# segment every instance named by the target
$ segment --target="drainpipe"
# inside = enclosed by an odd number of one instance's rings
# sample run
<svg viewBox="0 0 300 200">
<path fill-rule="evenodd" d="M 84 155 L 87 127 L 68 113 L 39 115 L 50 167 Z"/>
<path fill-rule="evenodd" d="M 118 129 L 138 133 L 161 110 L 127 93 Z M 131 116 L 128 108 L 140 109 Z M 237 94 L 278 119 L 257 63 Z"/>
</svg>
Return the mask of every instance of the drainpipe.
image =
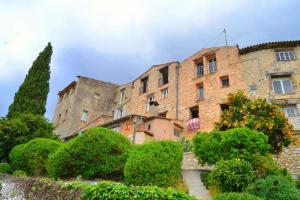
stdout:
<svg viewBox="0 0 300 200">
<path fill-rule="evenodd" d="M 179 62 L 177 62 L 176 69 L 176 117 L 177 121 L 179 117 L 179 70 L 180 66 Z"/>
</svg>

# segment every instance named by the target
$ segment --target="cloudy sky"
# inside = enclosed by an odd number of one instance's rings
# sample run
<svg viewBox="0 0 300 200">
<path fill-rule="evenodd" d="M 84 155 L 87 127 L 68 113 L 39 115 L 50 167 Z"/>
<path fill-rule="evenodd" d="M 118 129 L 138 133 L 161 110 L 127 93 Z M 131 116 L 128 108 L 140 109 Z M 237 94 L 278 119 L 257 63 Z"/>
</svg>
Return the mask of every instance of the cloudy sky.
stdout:
<svg viewBox="0 0 300 200">
<path fill-rule="evenodd" d="M 52 119 L 58 91 L 75 79 L 77 75 L 87 76 L 106 81 L 118 83 L 123 83 L 131 81 L 152 65 L 176 60 L 180 61 L 203 47 L 224 45 L 222 30 L 227 29 L 229 45 L 234 45 L 238 44 L 242 47 L 253 44 L 271 41 L 300 39 L 300 11 L 300 1 L 296 0 L 178 0 L 45 0 L 0 0 L 0 116 L 5 116 L 16 91 L 24 78 L 33 61 L 41 50 L 45 47 L 48 41 L 52 42 L 54 52 L 52 57 L 51 68 L 50 92 L 48 98 L 46 118 Z"/>
</svg>

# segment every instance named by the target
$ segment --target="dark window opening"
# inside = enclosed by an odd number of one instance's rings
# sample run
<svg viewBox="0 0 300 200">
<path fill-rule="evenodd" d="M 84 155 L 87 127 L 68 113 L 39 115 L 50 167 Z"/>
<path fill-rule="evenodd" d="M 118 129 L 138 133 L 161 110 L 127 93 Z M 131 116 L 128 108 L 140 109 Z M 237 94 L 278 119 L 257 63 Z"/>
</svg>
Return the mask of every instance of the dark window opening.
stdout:
<svg viewBox="0 0 300 200">
<path fill-rule="evenodd" d="M 199 109 L 197 105 L 196 107 L 194 107 L 190 108 L 190 113 L 191 119 L 195 118 L 199 118 Z"/>
<path fill-rule="evenodd" d="M 141 79 L 141 83 L 140 94 L 146 93 L 148 90 L 148 77 Z"/>
<path fill-rule="evenodd" d="M 163 85 L 168 83 L 168 75 L 169 67 L 167 67 L 169 66 L 165 67 L 159 70 L 160 73 L 159 86 Z"/>
<path fill-rule="evenodd" d="M 220 107 L 222 112 L 229 109 L 229 105 L 227 104 L 220 104 Z"/>
<path fill-rule="evenodd" d="M 222 76 L 221 78 L 220 76 L 221 86 L 222 87 L 229 87 L 230 86 L 229 77 L 230 76 Z"/>
</svg>

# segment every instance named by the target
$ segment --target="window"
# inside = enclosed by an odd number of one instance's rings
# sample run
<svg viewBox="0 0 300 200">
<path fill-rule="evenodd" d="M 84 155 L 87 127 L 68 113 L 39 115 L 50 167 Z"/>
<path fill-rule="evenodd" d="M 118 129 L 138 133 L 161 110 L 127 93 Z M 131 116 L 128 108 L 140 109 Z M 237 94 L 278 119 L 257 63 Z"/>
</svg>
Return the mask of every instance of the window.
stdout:
<svg viewBox="0 0 300 200">
<path fill-rule="evenodd" d="M 88 111 L 87 110 L 83 110 L 81 118 L 81 120 L 86 122 L 88 119 Z"/>
<path fill-rule="evenodd" d="M 205 75 L 204 74 L 204 67 L 203 62 L 200 62 L 196 64 L 196 73 L 197 77 Z"/>
<path fill-rule="evenodd" d="M 221 78 L 220 76 L 221 86 L 222 87 L 229 87 L 230 85 L 229 80 L 229 76 L 222 76 Z"/>
<path fill-rule="evenodd" d="M 166 99 L 168 96 L 168 88 L 161 90 L 162 99 Z"/>
<path fill-rule="evenodd" d="M 99 100 L 100 98 L 100 94 L 99 93 L 95 93 L 94 96 L 94 98 Z"/>
<path fill-rule="evenodd" d="M 274 77 L 276 78 L 272 78 L 272 83 L 275 94 L 282 94 L 293 93 L 293 89 L 292 82 L 290 78 L 291 77 Z"/>
<path fill-rule="evenodd" d="M 149 111 L 151 106 L 152 106 L 152 105 L 154 101 L 154 95 L 150 95 L 152 96 L 148 96 L 147 101 L 147 111 Z"/>
<path fill-rule="evenodd" d="M 148 90 L 148 77 L 146 77 L 142 79 L 141 80 L 140 94 L 143 94 L 147 92 Z"/>
<path fill-rule="evenodd" d="M 290 50 L 291 51 L 277 51 L 276 54 L 277 61 L 286 61 L 295 60 L 295 56 L 294 51 Z"/>
<path fill-rule="evenodd" d="M 59 114 L 57 121 L 57 127 L 60 123 L 61 119 L 61 114 Z"/>
<path fill-rule="evenodd" d="M 204 90 L 203 83 L 202 83 L 198 85 L 197 86 L 197 100 L 202 101 L 200 100 L 204 100 Z"/>
<path fill-rule="evenodd" d="M 175 128 L 174 129 L 174 134 L 173 132 L 174 136 L 179 137 L 181 137 L 182 133 L 181 135 L 181 131 Z"/>
<path fill-rule="evenodd" d="M 195 118 L 199 118 L 199 110 L 198 106 L 197 106 L 190 108 L 190 115 L 191 119 Z"/>
<path fill-rule="evenodd" d="M 213 59 L 209 59 L 209 66 L 208 64 L 209 68 L 209 73 L 213 73 L 217 71 L 216 58 L 211 58 Z"/>
<path fill-rule="evenodd" d="M 125 89 L 122 89 L 120 92 L 120 103 L 124 102 L 125 98 Z"/>
<path fill-rule="evenodd" d="M 249 89 L 250 92 L 255 92 L 257 90 L 257 86 L 254 84 L 252 85 L 250 85 L 248 89 Z"/>
<path fill-rule="evenodd" d="M 284 112 L 287 117 L 294 117 L 298 116 L 298 113 L 296 105 L 290 105 L 290 106 L 282 108 L 283 113 Z"/>
<path fill-rule="evenodd" d="M 66 121 L 68 116 L 68 108 L 65 112 L 65 116 L 64 121 Z"/>
<path fill-rule="evenodd" d="M 169 66 L 165 67 L 160 70 L 159 69 L 160 75 L 159 81 L 158 85 L 160 86 L 168 83 L 168 67 Z"/>
</svg>

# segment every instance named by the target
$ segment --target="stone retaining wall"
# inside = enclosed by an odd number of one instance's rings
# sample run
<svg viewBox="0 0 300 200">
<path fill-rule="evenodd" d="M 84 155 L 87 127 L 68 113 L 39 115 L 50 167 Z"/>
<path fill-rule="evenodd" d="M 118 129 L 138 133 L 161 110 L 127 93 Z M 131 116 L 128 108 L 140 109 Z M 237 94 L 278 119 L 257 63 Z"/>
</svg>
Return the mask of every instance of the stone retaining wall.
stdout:
<svg viewBox="0 0 300 200">
<path fill-rule="evenodd" d="M 283 150 L 281 153 L 277 155 L 273 155 L 273 159 L 277 162 L 278 165 L 287 169 L 293 174 L 296 175 L 300 175 L 300 148 L 299 146 L 295 146 L 291 145 L 288 147 L 283 149 Z"/>
<path fill-rule="evenodd" d="M 207 165 L 204 165 L 202 166 L 198 164 L 198 160 L 196 159 L 194 154 L 191 152 L 185 152 L 184 155 L 182 163 L 182 170 L 211 170 L 212 167 Z"/>
</svg>

